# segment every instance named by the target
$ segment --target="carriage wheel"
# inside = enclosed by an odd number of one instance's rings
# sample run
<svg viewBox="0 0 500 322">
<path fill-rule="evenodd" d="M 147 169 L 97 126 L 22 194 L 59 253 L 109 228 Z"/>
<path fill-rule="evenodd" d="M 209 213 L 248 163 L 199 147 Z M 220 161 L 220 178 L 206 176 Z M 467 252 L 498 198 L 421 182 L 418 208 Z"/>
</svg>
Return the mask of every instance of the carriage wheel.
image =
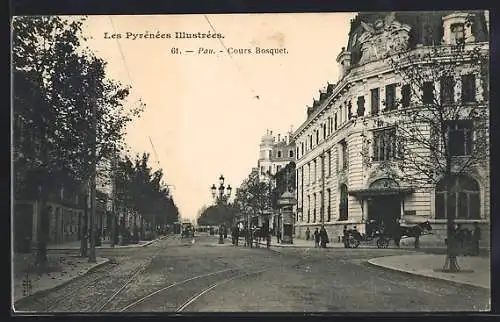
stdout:
<svg viewBox="0 0 500 322">
<path fill-rule="evenodd" d="M 377 240 L 377 247 L 380 248 L 388 248 L 389 244 L 389 239 L 382 237 Z"/>
<path fill-rule="evenodd" d="M 350 237 L 348 240 L 348 247 L 351 248 L 355 248 L 359 247 L 360 243 L 361 242 L 353 237 Z"/>
</svg>

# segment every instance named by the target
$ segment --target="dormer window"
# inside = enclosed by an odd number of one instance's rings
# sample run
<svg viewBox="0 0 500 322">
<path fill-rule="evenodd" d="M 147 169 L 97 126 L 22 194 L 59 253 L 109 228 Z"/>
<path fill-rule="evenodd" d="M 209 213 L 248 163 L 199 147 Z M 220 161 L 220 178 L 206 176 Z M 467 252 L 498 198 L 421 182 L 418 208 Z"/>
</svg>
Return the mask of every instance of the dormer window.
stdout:
<svg viewBox="0 0 500 322">
<path fill-rule="evenodd" d="M 463 44 L 465 41 L 465 24 L 463 23 L 456 23 L 451 25 L 451 43 L 455 45 L 459 44 Z"/>
<path fill-rule="evenodd" d="M 469 13 L 461 12 L 456 12 L 445 16 L 442 18 L 443 22 L 443 43 L 449 45 L 453 46 L 467 43 L 471 43 L 475 41 L 475 38 L 472 32 L 472 22 L 471 17 Z"/>
</svg>

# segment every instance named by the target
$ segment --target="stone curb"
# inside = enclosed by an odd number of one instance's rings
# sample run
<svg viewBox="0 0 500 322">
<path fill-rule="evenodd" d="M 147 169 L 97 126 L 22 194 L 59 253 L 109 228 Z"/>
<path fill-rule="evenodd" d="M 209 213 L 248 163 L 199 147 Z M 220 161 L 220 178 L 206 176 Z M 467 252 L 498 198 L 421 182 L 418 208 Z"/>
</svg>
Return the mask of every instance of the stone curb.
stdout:
<svg viewBox="0 0 500 322">
<path fill-rule="evenodd" d="M 52 287 L 47 288 L 39 290 L 33 293 L 28 296 L 23 297 L 17 300 L 12 299 L 13 301 L 13 310 L 15 306 L 15 304 L 30 298 L 43 296 L 45 294 L 59 289 L 73 281 L 77 280 L 77 279 L 82 277 L 101 267 L 110 263 L 110 259 L 106 258 L 102 258 L 105 260 L 101 263 L 98 263 L 87 269 L 80 274 L 79 274 Z M 12 298 L 13 296 L 15 294 L 12 294 Z"/>
<path fill-rule="evenodd" d="M 306 246 L 302 246 L 291 244 L 292 245 L 288 244 L 289 245 L 285 246 L 278 244 L 271 244 L 271 247 L 284 248 L 313 248 L 315 247 Z M 260 245 L 266 246 L 267 244 L 264 242 L 259 242 Z"/>
<path fill-rule="evenodd" d="M 279 244 L 271 244 L 271 247 L 284 248 L 292 248 L 315 249 L 314 245 L 312 246 L 301 245 L 291 244 L 287 244 L 286 246 Z M 327 249 L 345 249 L 345 247 L 335 246 L 336 247 L 328 246 L 325 248 L 320 248 L 324 250 Z M 265 242 L 259 242 L 260 246 L 261 245 L 267 246 Z"/>
<path fill-rule="evenodd" d="M 492 289 L 479 284 L 463 281 L 451 280 L 443 278 L 437 276 L 433 276 L 413 271 L 410 271 L 382 264 L 376 262 L 377 259 L 383 258 L 382 256 L 377 258 L 373 258 L 367 261 L 368 264 L 372 266 L 390 271 L 395 271 L 409 275 L 422 277 L 433 280 L 437 280 L 446 282 L 457 286 L 461 286 L 465 285 L 473 287 L 480 288 L 487 290 L 491 290 Z"/>
<path fill-rule="evenodd" d="M 104 248 L 101 246 L 96 247 L 97 250 L 103 250 L 114 249 L 112 250 L 121 249 L 140 248 L 148 246 L 154 242 L 167 238 L 169 236 L 161 236 L 163 237 L 159 238 L 149 241 L 141 245 L 137 246 L 134 246 L 138 244 L 136 244 L 111 248 L 112 247 L 106 247 Z M 79 246 L 78 248 L 47 248 L 47 251 L 53 251 L 51 252 L 60 251 L 65 251 L 80 250 Z"/>
</svg>

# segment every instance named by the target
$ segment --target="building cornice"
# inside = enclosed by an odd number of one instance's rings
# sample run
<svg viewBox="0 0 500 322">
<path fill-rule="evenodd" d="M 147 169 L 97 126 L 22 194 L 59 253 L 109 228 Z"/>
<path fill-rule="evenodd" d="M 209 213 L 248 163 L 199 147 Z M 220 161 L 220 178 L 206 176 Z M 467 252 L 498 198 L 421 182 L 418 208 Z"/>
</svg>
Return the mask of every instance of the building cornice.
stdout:
<svg viewBox="0 0 500 322">
<path fill-rule="evenodd" d="M 394 69 L 386 63 L 385 59 L 374 61 L 351 69 L 334 88 L 332 94 L 324 101 L 320 105 L 299 127 L 292 135 L 292 140 L 297 140 L 298 136 L 302 135 L 307 129 L 329 110 L 333 102 L 343 90 L 347 88 L 352 84 L 383 75 L 394 71 Z M 410 55 L 421 54 L 429 52 L 435 48 L 450 49 L 450 54 L 453 47 L 452 45 L 442 45 L 440 46 L 420 46 L 407 52 Z M 487 52 L 489 46 L 489 42 L 477 42 L 473 43 L 465 44 L 465 50 L 470 49 L 478 46 L 482 51 Z M 409 65 L 419 64 L 424 62 L 423 59 L 412 61 Z M 444 54 L 434 58 L 445 60 L 450 56 L 448 55 Z M 371 70 L 367 72 L 362 71 L 370 68 Z"/>
</svg>

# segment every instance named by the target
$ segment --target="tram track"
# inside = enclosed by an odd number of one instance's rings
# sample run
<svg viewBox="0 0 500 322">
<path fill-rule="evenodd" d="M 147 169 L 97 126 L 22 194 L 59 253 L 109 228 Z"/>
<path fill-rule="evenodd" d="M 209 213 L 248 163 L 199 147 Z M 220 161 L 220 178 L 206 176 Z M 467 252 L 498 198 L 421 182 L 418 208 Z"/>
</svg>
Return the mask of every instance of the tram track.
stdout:
<svg viewBox="0 0 500 322">
<path fill-rule="evenodd" d="M 244 273 L 244 267 L 230 267 L 216 271 L 206 272 L 173 282 L 168 285 L 150 292 L 132 301 L 127 301 L 140 284 L 134 284 L 153 262 L 165 248 L 184 246 L 192 246 L 191 243 L 184 245 L 155 245 L 158 249 L 142 260 L 138 266 L 132 266 L 125 275 L 121 276 L 121 264 L 112 258 L 109 263 L 105 264 L 69 283 L 63 290 L 37 298 L 29 306 L 34 308 L 27 311 L 61 312 L 72 311 L 76 304 L 81 312 L 112 312 L 149 311 L 151 307 L 164 312 L 182 312 L 195 303 L 205 295 L 214 289 L 233 280 L 260 274 L 264 271 Z M 95 301 L 80 306 L 84 297 L 94 297 Z M 166 297 L 171 303 L 162 303 Z M 222 261 L 222 265 L 228 265 L 227 261 Z M 219 262 L 222 257 L 218 257 L 216 261 Z"/>
<path fill-rule="evenodd" d="M 164 312 L 180 312 L 184 311 L 198 300 L 215 288 L 234 280 L 261 274 L 267 270 L 263 269 L 252 272 L 244 272 L 244 266 L 233 267 L 225 269 L 208 272 L 177 280 L 163 287 L 159 288 L 117 307 L 112 307 L 113 300 L 119 299 L 120 294 L 126 296 L 123 291 L 127 288 L 134 279 L 134 275 L 99 306 L 96 312 L 125 312 L 142 311 L 141 307 L 148 311 L 151 306 Z M 169 300 L 176 303 L 167 303 Z M 139 275 L 138 271 L 135 275 Z"/>
<path fill-rule="evenodd" d="M 140 311 L 140 307 L 148 307 L 148 304 L 153 304 L 153 307 L 160 307 L 157 302 L 165 302 L 168 297 L 168 292 L 173 292 L 171 299 L 176 303 L 164 304 L 163 305 L 171 308 L 163 311 L 170 312 L 183 312 L 206 294 L 214 289 L 231 281 L 247 277 L 255 276 L 261 274 L 267 270 L 260 270 L 255 272 L 241 273 L 242 268 L 230 268 L 227 269 L 201 274 L 174 282 L 166 286 L 151 292 L 121 307 L 110 310 L 105 310 L 108 304 L 120 294 L 123 288 L 111 296 L 104 304 L 100 306 L 97 312 L 127 312 Z M 201 285 L 192 285 L 193 289 L 186 287 L 186 284 L 193 284 L 195 281 L 201 283 Z M 177 303 L 179 300 L 180 299 L 181 303 Z"/>
<path fill-rule="evenodd" d="M 91 294 L 97 296 L 95 290 L 99 284 L 103 290 L 107 288 L 100 284 L 107 283 L 111 283 L 115 277 L 112 275 L 115 273 L 114 268 L 120 265 L 116 260 L 112 259 L 109 262 L 96 268 L 90 272 L 81 276 L 65 285 L 63 294 L 54 293 L 54 289 L 50 290 L 53 292 L 46 295 L 37 295 L 33 298 L 22 299 L 18 302 L 33 300 L 32 305 L 34 309 L 28 311 L 36 311 L 57 312 L 61 311 L 61 306 L 70 305 L 72 300 L 83 294 Z M 125 278 L 125 282 L 119 283 L 118 287 L 113 289 L 112 295 L 106 298 L 103 304 L 97 306 L 98 309 L 113 300 L 138 274 L 146 269 L 150 262 L 159 255 L 164 248 L 160 246 L 153 254 L 145 258 L 144 263 L 133 268 L 131 273 L 127 274 Z M 82 308 L 82 311 L 95 311 L 95 305 L 86 310 Z"/>
<path fill-rule="evenodd" d="M 219 286 L 227 283 L 233 280 L 240 278 L 252 276 L 261 274 L 262 273 L 267 270 L 261 270 L 259 271 L 245 274 L 241 274 L 230 278 L 227 278 L 221 281 L 215 283 L 204 289 L 196 294 L 176 309 L 175 312 L 181 312 L 183 311 L 197 300 L 215 288 Z"/>
<path fill-rule="evenodd" d="M 137 307 L 138 305 L 143 303 L 147 300 L 155 296 L 155 295 L 159 295 L 172 288 L 177 287 L 183 286 L 187 283 L 204 278 L 210 277 L 216 275 L 224 273 L 235 272 L 239 271 L 239 269 L 230 268 L 232 269 L 227 269 L 198 275 L 182 280 L 172 283 L 167 286 L 154 291 L 138 299 L 119 309 L 119 312 L 125 312 L 129 311 L 133 308 Z"/>
<path fill-rule="evenodd" d="M 124 283 L 121 283 L 110 296 L 106 297 L 101 303 L 94 307 L 93 312 L 106 312 L 106 310 L 114 300 L 118 298 L 137 277 L 148 268 L 149 264 L 157 257 L 159 253 L 166 248 L 173 247 L 177 247 L 192 246 L 192 244 L 182 243 L 181 239 L 181 244 L 172 246 L 164 245 L 159 248 L 144 264 L 140 266 L 131 273 Z M 158 290 L 151 292 L 135 301 L 118 310 L 118 311 L 123 312 L 142 303 L 147 299 L 166 290 L 195 280 L 212 276 L 223 273 L 235 272 L 237 269 L 232 268 L 198 275 L 181 281 L 175 282 Z M 172 240 L 180 240 L 177 238 L 172 238 Z M 115 312 L 116 310 L 110 310 Z"/>
</svg>

